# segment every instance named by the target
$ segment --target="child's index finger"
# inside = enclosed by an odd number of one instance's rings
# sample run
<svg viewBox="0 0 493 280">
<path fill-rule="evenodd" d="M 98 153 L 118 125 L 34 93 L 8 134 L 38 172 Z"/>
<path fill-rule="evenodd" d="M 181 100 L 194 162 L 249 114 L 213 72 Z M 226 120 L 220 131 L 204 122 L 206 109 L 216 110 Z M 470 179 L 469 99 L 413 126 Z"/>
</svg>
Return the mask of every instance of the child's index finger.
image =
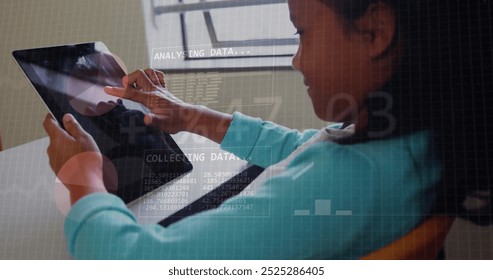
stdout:
<svg viewBox="0 0 493 280">
<path fill-rule="evenodd" d="M 104 88 L 104 92 L 107 94 L 120 98 L 125 98 L 125 89 L 120 87 L 115 87 L 105 86 Z"/>
</svg>

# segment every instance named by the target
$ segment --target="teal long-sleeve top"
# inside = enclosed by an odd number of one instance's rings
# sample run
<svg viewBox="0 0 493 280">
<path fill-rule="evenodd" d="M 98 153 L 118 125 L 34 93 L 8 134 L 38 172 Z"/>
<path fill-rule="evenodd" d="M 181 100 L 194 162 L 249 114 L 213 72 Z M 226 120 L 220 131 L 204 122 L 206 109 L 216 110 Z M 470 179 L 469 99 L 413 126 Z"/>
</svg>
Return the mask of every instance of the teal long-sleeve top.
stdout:
<svg viewBox="0 0 493 280">
<path fill-rule="evenodd" d="M 231 124 L 220 147 L 252 163 L 268 168 L 252 184 L 255 195 L 249 196 L 240 195 L 229 199 L 218 208 L 188 217 L 165 228 L 159 225 L 140 225 L 121 199 L 111 194 L 93 194 L 80 199 L 72 208 L 67 217 L 64 230 L 70 254 L 77 259 L 354 259 L 365 255 L 399 238 L 421 222 L 428 214 L 434 202 L 433 186 L 441 179 L 441 165 L 433 156 L 430 134 L 424 131 L 397 138 L 347 145 L 336 144 L 333 140 L 342 130 L 331 128 L 319 130 L 308 130 L 302 133 L 262 120 L 235 113 Z"/>
</svg>

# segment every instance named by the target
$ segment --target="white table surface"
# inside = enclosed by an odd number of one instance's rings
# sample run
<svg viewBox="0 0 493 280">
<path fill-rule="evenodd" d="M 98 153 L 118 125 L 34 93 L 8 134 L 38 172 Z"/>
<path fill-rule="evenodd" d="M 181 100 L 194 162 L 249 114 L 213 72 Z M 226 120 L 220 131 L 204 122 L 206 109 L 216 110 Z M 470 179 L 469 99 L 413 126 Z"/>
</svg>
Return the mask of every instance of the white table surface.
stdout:
<svg viewBox="0 0 493 280">
<path fill-rule="evenodd" d="M 49 141 L 48 137 L 30 143 L 0 152 L 0 259 L 66 259 L 71 257 L 67 253 L 63 229 L 65 207 L 69 205 L 68 192 L 55 182 L 55 176 L 49 166 L 46 151 Z M 202 153 L 206 156 L 204 161 L 193 161 L 194 170 L 187 175 L 186 185 L 189 189 L 186 194 L 187 200 L 192 202 L 211 190 L 203 189 L 203 185 L 210 185 L 211 180 L 209 175 L 214 176 L 214 172 L 221 171 L 223 177 L 214 181 L 222 181 L 238 173 L 246 167 L 246 162 L 226 156 L 228 159 L 217 160 L 222 155 L 227 155 L 219 149 L 219 145 L 205 138 L 188 133 L 179 133 L 173 137 L 185 154 L 194 153 Z M 128 205 L 137 217 L 140 223 L 155 223 L 172 214 L 177 210 L 162 210 L 150 212 L 143 210 L 147 202 L 141 199 L 133 202 Z M 183 182 L 170 182 L 153 193 L 153 194 L 170 192 L 171 186 L 184 186 Z M 220 184 L 216 183 L 214 187 Z"/>
</svg>

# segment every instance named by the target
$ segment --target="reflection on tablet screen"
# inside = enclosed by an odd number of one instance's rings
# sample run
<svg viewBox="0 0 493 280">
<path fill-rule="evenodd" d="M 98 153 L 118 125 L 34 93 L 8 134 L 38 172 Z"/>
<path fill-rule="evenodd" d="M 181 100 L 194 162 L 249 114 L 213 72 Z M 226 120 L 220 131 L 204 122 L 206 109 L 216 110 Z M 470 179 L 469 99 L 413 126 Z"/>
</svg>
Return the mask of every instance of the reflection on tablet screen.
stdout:
<svg viewBox="0 0 493 280">
<path fill-rule="evenodd" d="M 145 125 L 143 119 L 147 109 L 141 105 L 131 101 L 119 99 L 105 94 L 103 90 L 104 86 L 121 86 L 121 78 L 126 74 L 115 58 L 101 42 L 14 51 L 14 57 L 51 112 L 60 123 L 64 114 L 69 113 L 73 114 L 85 130 L 92 135 L 103 154 L 109 158 L 117 170 L 118 178 L 118 189 L 115 193 L 127 203 L 151 191 L 191 170 L 191 164 L 170 136 Z M 172 163 L 155 163 L 144 160 L 150 155 L 179 158 L 183 159 Z M 158 181 L 145 178 L 165 178 Z"/>
</svg>

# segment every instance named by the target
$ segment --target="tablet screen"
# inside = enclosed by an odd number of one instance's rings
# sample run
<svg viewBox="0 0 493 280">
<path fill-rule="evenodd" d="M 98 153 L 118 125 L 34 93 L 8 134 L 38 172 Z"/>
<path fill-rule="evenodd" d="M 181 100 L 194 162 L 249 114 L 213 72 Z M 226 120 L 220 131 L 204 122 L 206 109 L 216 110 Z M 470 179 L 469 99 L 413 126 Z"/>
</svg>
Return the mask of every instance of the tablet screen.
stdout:
<svg viewBox="0 0 493 280">
<path fill-rule="evenodd" d="M 143 120 L 147 108 L 135 102 L 119 99 L 105 94 L 103 90 L 104 86 L 121 86 L 121 78 L 126 74 L 118 61 L 101 42 L 89 43 L 13 51 L 13 56 L 55 118 L 61 125 L 63 114 L 72 113 L 82 126 L 95 140 L 103 154 L 110 159 L 116 170 L 116 176 L 105 176 L 105 186 L 113 185 L 110 191 L 118 195 L 127 203 L 192 170 L 191 164 L 170 136 L 145 125 Z"/>
</svg>

